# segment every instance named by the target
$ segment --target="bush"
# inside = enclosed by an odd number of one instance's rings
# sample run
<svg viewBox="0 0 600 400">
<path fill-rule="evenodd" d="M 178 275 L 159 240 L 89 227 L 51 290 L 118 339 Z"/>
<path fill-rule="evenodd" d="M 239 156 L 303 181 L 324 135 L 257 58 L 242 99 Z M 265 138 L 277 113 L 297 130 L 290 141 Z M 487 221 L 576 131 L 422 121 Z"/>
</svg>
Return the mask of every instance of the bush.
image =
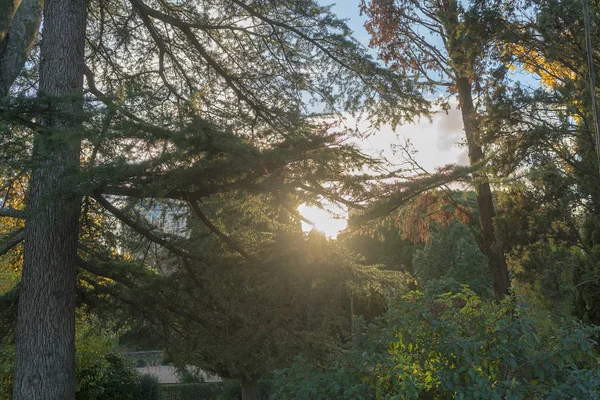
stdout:
<svg viewBox="0 0 600 400">
<path fill-rule="evenodd" d="M 161 399 L 160 385 L 158 380 L 155 376 L 144 374 L 140 378 L 133 394 L 133 400 L 156 400 Z"/>
<path fill-rule="evenodd" d="M 161 395 L 160 400 L 218 400 L 224 386 L 220 383 L 192 383 L 190 384 L 177 384 L 161 385 L 160 389 Z"/>
<path fill-rule="evenodd" d="M 241 400 L 241 390 L 239 381 L 235 380 L 226 380 L 222 382 L 207 383 L 175 384 L 161 385 L 161 400 Z M 268 400 L 271 396 L 273 385 L 271 378 L 266 378 L 259 381 L 257 387 L 257 398 L 260 400 Z"/>
<path fill-rule="evenodd" d="M 12 393 L 15 350 L 14 337 L 8 335 L 0 339 L 0 400 L 10 400 Z"/>
<path fill-rule="evenodd" d="M 222 391 L 218 399 L 219 400 L 241 400 L 241 386 L 239 381 L 235 380 L 225 380 L 222 384 Z"/>
<path fill-rule="evenodd" d="M 465 290 L 460 294 L 442 296 L 435 300 L 425 300 L 419 293 L 411 293 L 403 298 L 392 300 L 388 313 L 367 326 L 363 325 L 350 347 L 336 355 L 329 365 L 318 367 L 300 359 L 289 369 L 279 372 L 276 377 L 274 398 L 281 399 L 443 399 L 600 399 L 600 369 L 592 338 L 599 330 L 568 321 L 548 332 L 527 316 L 527 310 L 519 307 L 511 297 L 501 304 L 485 303 L 471 292 Z"/>
<path fill-rule="evenodd" d="M 155 377 L 140 374 L 134 369 L 133 365 L 119 355 L 110 353 L 97 358 L 96 362 L 86 366 L 77 370 L 77 391 L 76 396 L 77 400 L 158 400 L 160 396 L 158 381 Z"/>
<path fill-rule="evenodd" d="M 223 385 L 223 389 L 221 394 L 217 400 L 241 400 L 241 386 L 239 381 L 235 380 L 227 380 L 222 383 Z M 273 379 L 270 374 L 257 382 L 257 400 L 266 400 L 270 399 L 273 391 Z"/>
</svg>

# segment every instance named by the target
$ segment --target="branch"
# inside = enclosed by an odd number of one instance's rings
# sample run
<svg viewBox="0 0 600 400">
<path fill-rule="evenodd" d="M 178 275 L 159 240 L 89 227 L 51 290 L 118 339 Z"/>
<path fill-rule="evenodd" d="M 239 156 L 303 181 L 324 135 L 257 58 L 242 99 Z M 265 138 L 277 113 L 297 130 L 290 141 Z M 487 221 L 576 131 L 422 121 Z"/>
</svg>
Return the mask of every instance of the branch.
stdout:
<svg viewBox="0 0 600 400">
<path fill-rule="evenodd" d="M 315 46 L 327 56 L 343 67 L 351 71 L 358 73 L 354 68 L 347 64 L 337 57 L 329 50 L 318 42 L 316 38 L 312 38 L 293 26 L 269 18 L 259 13 L 252 8 L 241 1 L 235 0 L 231 1 L 245 10 L 252 16 L 272 26 L 276 26 L 282 28 L 291 32 Z M 364 80 L 361 73 L 359 76 L 364 83 Z"/>
<path fill-rule="evenodd" d="M 88 91 L 93 94 L 96 98 L 102 102 L 110 109 L 117 110 L 124 115 L 139 124 L 140 129 L 145 129 L 155 133 L 161 133 L 166 138 L 172 137 L 174 133 L 166 129 L 158 126 L 152 125 L 123 108 L 118 106 L 106 95 L 98 89 L 95 83 L 95 76 L 91 69 L 86 65 L 84 65 L 84 72 L 88 85 Z"/>
<path fill-rule="evenodd" d="M 120 283 L 129 288 L 133 288 L 135 285 L 127 278 L 108 270 L 104 269 L 95 262 L 90 260 L 85 260 L 81 257 L 77 257 L 76 264 L 81 268 L 86 271 L 98 276 L 102 277 L 107 278 Z"/>
<path fill-rule="evenodd" d="M 108 294 L 132 307 L 147 311 L 154 315 L 158 312 L 157 308 L 162 307 L 173 314 L 182 318 L 187 321 L 196 323 L 205 328 L 206 328 L 210 325 L 204 320 L 199 318 L 196 314 L 185 312 L 183 308 L 171 303 L 171 299 L 168 299 L 158 294 L 161 298 L 157 298 L 157 293 L 150 297 L 146 298 L 154 303 L 141 302 L 139 303 L 127 298 L 123 295 L 123 291 L 114 290 L 113 288 L 107 285 L 100 285 L 96 282 L 83 276 L 83 280 L 84 280 L 91 285 L 94 289 Z"/>
<path fill-rule="evenodd" d="M 179 29 L 186 37 L 190 43 L 196 50 L 204 60 L 217 74 L 223 78 L 228 87 L 235 92 L 235 94 L 267 122 L 272 120 L 268 110 L 264 110 L 260 105 L 252 100 L 242 88 L 243 87 L 237 78 L 231 75 L 210 55 L 208 51 L 200 42 L 192 30 L 193 25 L 188 24 L 176 18 L 160 12 L 149 7 L 140 0 L 129 0 L 132 5 L 138 12 L 147 26 L 148 16 L 150 16 Z M 157 42 L 157 46 L 162 46 L 162 44 Z M 160 37 L 157 41 L 161 42 Z"/>
<path fill-rule="evenodd" d="M 103 207 L 117 218 L 139 234 L 169 250 L 174 254 L 186 258 L 192 258 L 200 261 L 204 261 L 204 259 L 196 255 L 191 254 L 189 251 L 182 249 L 165 239 L 152 232 L 152 231 L 141 224 L 132 220 L 123 212 L 113 205 L 103 197 L 98 195 L 93 198 Z"/>
<path fill-rule="evenodd" d="M 14 218 L 25 219 L 24 213 L 22 210 L 18 210 L 10 208 L 0 208 L 0 217 L 5 217 Z"/>
<path fill-rule="evenodd" d="M 25 233 L 24 229 L 20 229 L 18 232 L 13 235 L 0 246 L 0 256 L 3 256 L 22 241 L 23 241 L 25 237 Z"/>
<path fill-rule="evenodd" d="M 296 186 L 308 192 L 320 195 L 326 198 L 326 199 L 334 201 L 345 205 L 350 208 L 364 211 L 365 207 L 361 205 L 351 201 L 347 200 L 342 197 L 329 192 L 325 189 L 321 187 L 313 187 L 300 183 L 299 182 Z"/>
<path fill-rule="evenodd" d="M 241 256 L 250 261 L 255 261 L 252 257 L 245 252 L 242 248 L 229 237 L 218 229 L 202 212 L 196 202 L 197 201 L 189 200 L 188 203 L 195 214 L 204 224 L 208 229 L 214 233 L 226 243 L 234 250 L 240 254 Z"/>
<path fill-rule="evenodd" d="M 314 228 L 315 227 L 315 223 L 302 215 L 298 210 L 294 210 L 293 208 L 286 204 L 282 201 L 281 206 L 289 213 L 303 222 L 304 222 Z"/>
<path fill-rule="evenodd" d="M 430 190 L 443 186 L 449 183 L 463 179 L 472 172 L 472 168 L 468 167 L 454 166 L 454 169 L 448 173 L 443 173 L 428 175 L 419 179 L 403 184 L 401 189 L 387 199 L 376 205 L 364 214 L 355 218 L 356 223 L 362 222 L 389 215 L 400 207 L 419 195 Z"/>
</svg>

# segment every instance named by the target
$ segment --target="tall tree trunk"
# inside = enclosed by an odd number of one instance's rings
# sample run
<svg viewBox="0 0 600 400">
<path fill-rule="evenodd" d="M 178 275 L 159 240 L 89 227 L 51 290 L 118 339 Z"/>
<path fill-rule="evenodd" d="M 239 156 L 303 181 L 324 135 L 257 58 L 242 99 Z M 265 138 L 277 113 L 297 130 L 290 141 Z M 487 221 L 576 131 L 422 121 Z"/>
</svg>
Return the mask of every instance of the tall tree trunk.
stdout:
<svg viewBox="0 0 600 400">
<path fill-rule="evenodd" d="M 257 400 L 257 379 L 251 379 L 241 378 L 241 388 L 242 400 Z"/>
<path fill-rule="evenodd" d="M 28 199 L 23 271 L 20 287 L 17 334 L 13 400 L 70 400 L 75 398 L 75 355 L 74 338 L 76 271 L 75 263 L 77 246 L 80 199 L 76 194 L 75 177 L 79 167 L 80 145 L 77 116 L 81 115 L 86 17 L 86 0 L 47 0 L 44 7 L 44 20 L 41 49 L 39 95 L 48 96 L 48 105 L 53 115 L 46 114 L 39 116 L 39 122 L 45 129 L 35 134 L 33 156 L 34 161 Z"/>
<path fill-rule="evenodd" d="M 496 242 L 494 224 L 495 212 L 492 194 L 487 176 L 484 172 L 474 172 L 476 196 L 476 200 L 479 212 L 482 237 L 479 246 L 482 252 L 486 257 L 496 299 L 500 300 L 510 293 L 510 281 L 505 256 Z M 473 103 L 471 91 L 471 84 L 468 78 L 458 77 L 456 83 L 468 149 L 470 164 L 475 165 L 483 161 L 484 155 L 482 147 L 478 137 L 479 129 L 477 118 Z"/>
</svg>

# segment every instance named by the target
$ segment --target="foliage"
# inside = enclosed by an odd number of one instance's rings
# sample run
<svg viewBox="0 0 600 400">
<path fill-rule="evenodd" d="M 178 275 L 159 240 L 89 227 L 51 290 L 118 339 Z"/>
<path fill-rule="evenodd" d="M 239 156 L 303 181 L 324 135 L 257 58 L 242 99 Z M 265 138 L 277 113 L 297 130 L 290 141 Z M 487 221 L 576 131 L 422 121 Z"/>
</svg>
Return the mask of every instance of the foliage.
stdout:
<svg viewBox="0 0 600 400">
<path fill-rule="evenodd" d="M 158 400 L 160 395 L 158 380 L 154 377 L 146 375 L 142 375 L 138 373 L 128 360 L 114 353 L 107 353 L 96 359 L 95 363 L 84 366 L 78 365 L 77 372 L 77 389 L 76 398 L 79 400 Z"/>
<path fill-rule="evenodd" d="M 369 325 L 363 325 L 353 342 L 347 349 L 335 355 L 329 364 L 317 366 L 301 360 L 288 369 L 279 373 L 276 379 L 276 399 L 318 399 L 322 398 L 353 399 L 519 399 L 599 398 L 600 394 L 600 372 L 594 337 L 599 331 L 571 321 L 548 327 L 529 318 L 527 308 L 520 306 L 514 298 L 506 298 L 501 304 L 484 302 L 471 292 L 467 290 L 457 294 L 441 296 L 435 300 L 428 300 L 416 292 L 391 300 L 389 312 Z"/>
<path fill-rule="evenodd" d="M 485 258 L 481 252 L 467 227 L 459 222 L 454 222 L 445 227 L 433 226 L 429 227 L 431 238 L 430 243 L 426 243 L 422 249 L 416 251 L 413 261 L 414 275 L 422 291 L 427 295 L 437 295 L 449 292 L 457 293 L 461 291 L 462 285 L 467 285 L 476 293 L 483 297 L 492 297 L 491 282 L 487 273 L 487 266 Z"/>
<path fill-rule="evenodd" d="M 77 400 L 157 400 L 159 395 L 158 388 L 158 382 L 156 378 L 139 374 L 132 363 L 114 352 L 117 342 L 118 334 L 107 327 L 107 323 L 98 320 L 92 315 L 80 315 L 76 331 L 76 376 L 77 380 L 76 395 Z"/>
<path fill-rule="evenodd" d="M 221 382 L 201 383 L 175 384 L 164 384 L 160 386 L 161 400 L 195 400 L 199 399 L 206 400 L 241 400 L 241 395 L 240 382 L 235 380 L 225 380 Z M 270 377 L 259 380 L 257 386 L 257 400 L 266 400 L 270 398 L 273 388 L 273 382 Z"/>
<path fill-rule="evenodd" d="M 3 335 L 0 341 L 0 400 L 9 400 L 11 397 L 14 367 L 15 347 L 14 340 L 14 334 L 10 335 Z"/>
<path fill-rule="evenodd" d="M 347 251 L 356 254 L 357 260 L 367 265 L 377 264 L 382 265 L 384 269 L 400 271 L 409 274 L 413 274 L 413 257 L 416 250 L 422 246 L 420 244 L 416 244 L 404 238 L 400 228 L 396 222 L 391 218 L 374 220 L 357 227 L 352 226 L 339 234 L 337 240 Z"/>
<path fill-rule="evenodd" d="M 218 399 L 220 394 L 223 389 L 222 384 L 218 383 L 192 383 L 188 384 L 183 384 L 161 385 L 160 388 L 160 400 L 193 400 L 197 399 L 216 400 Z"/>
<path fill-rule="evenodd" d="M 143 374 L 139 379 L 134 392 L 133 396 L 133 400 L 161 400 L 161 395 L 160 386 L 157 378 L 151 375 Z"/>
<path fill-rule="evenodd" d="M 241 400 L 241 387 L 240 382 L 233 380 L 224 380 L 223 391 L 217 400 Z M 257 400 L 270 400 L 273 392 L 273 380 L 270 374 L 269 375 L 261 379 L 257 382 Z"/>
<path fill-rule="evenodd" d="M 502 142 L 493 158 L 494 169 L 505 176 L 511 173 L 520 179 L 507 183 L 499 196 L 500 213 L 496 221 L 500 240 L 517 279 L 516 289 L 525 294 L 539 305 L 561 315 L 573 314 L 586 321 L 596 324 L 600 323 L 599 292 L 600 260 L 598 231 L 600 224 L 597 216 L 600 209 L 600 178 L 595 148 L 590 84 L 584 38 L 581 3 L 573 0 L 534 0 L 522 12 L 514 42 L 506 44 L 505 53 L 510 56 L 513 67 L 527 70 L 540 80 L 541 88 L 522 86 L 511 92 L 498 93 L 496 98 L 500 107 L 486 124 L 498 127 L 498 136 Z M 592 3 L 589 8 L 593 27 L 598 22 L 598 7 Z M 599 39 L 597 29 L 591 29 L 592 42 L 597 44 Z"/>
<path fill-rule="evenodd" d="M 117 335 L 105 326 L 93 316 L 79 314 L 76 326 L 76 399 L 84 400 L 158 400 L 158 381 L 153 377 L 140 375 L 129 362 L 113 352 L 116 345 Z M 14 338 L 14 331 L 8 331 L 3 335 L 0 350 L 0 399 L 7 400 L 11 398 L 15 351 Z"/>
<path fill-rule="evenodd" d="M 349 307 L 350 297 L 354 297 L 356 312 L 367 313 L 374 309 L 381 310 L 386 291 L 403 289 L 402 275 L 391 271 L 383 272 L 372 266 L 357 265 L 346 251 L 315 231 L 305 236 L 287 211 L 268 203 L 250 199 L 238 210 L 236 202 L 219 206 L 224 212 L 210 215 L 214 223 L 230 229 L 229 234 L 249 252 L 247 260 L 216 237 L 212 237 L 204 226 L 196 226 L 191 238 L 205 255 L 206 263 L 189 262 L 179 267 L 177 260 L 168 261 L 168 266 L 176 266 L 195 277 L 196 281 L 174 280 L 174 272 L 166 273 L 160 289 L 179 310 L 195 317 L 174 316 L 158 315 L 153 315 L 155 325 L 163 327 L 161 334 L 169 358 L 179 366 L 193 365 L 221 376 L 253 382 L 274 369 L 287 365 L 295 355 L 304 354 L 310 358 L 320 358 L 327 348 L 349 336 L 351 319 Z M 211 202 L 205 202 L 204 209 L 211 212 Z M 158 269 L 164 270 L 163 264 L 157 263 Z M 271 220 L 264 217 L 269 214 L 273 216 Z"/>
</svg>

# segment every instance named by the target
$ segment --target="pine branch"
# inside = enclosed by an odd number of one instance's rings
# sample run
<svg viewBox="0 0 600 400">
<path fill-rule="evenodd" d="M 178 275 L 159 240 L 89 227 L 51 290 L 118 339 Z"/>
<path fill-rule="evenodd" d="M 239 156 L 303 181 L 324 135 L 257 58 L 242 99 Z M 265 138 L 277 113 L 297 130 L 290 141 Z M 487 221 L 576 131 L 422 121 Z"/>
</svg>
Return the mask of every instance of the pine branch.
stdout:
<svg viewBox="0 0 600 400">
<path fill-rule="evenodd" d="M 234 250 L 247 260 L 254 262 L 254 258 L 247 253 L 234 241 L 224 233 L 219 230 L 202 212 L 199 207 L 196 201 L 190 200 L 188 202 L 191 208 L 194 213 L 202 222 L 207 228 L 215 234 L 222 240 L 226 243 Z"/>
<path fill-rule="evenodd" d="M 199 318 L 196 314 L 185 312 L 183 308 L 177 306 L 171 302 L 171 300 L 166 298 L 156 299 L 156 294 L 152 295 L 153 304 L 148 304 L 144 302 L 140 303 L 132 301 L 124 296 L 124 291 L 115 290 L 107 285 L 100 285 L 93 280 L 85 277 L 81 278 L 91 285 L 96 290 L 106 293 L 124 303 L 125 303 L 134 308 L 149 311 L 151 315 L 155 315 L 163 308 L 172 314 L 182 318 L 186 321 L 190 322 L 194 322 L 207 329 L 210 325 L 210 322 Z"/>
<path fill-rule="evenodd" d="M 184 22 L 179 19 L 160 12 L 149 7 L 140 0 L 130 0 L 131 4 L 138 12 L 144 23 L 148 29 L 153 29 L 149 19 L 150 16 L 176 28 L 180 30 L 204 60 L 225 82 L 230 89 L 243 101 L 256 112 L 257 115 L 261 117 L 266 121 L 272 123 L 274 115 L 267 115 L 268 111 L 263 109 L 260 105 L 249 97 L 245 89 L 239 80 L 230 74 L 212 57 L 204 46 L 200 42 L 191 29 L 194 26 Z M 163 40 L 155 35 L 152 36 L 158 48 L 164 48 Z"/>
<path fill-rule="evenodd" d="M 24 213 L 23 210 L 18 210 L 10 208 L 0 208 L 0 217 L 16 218 L 21 219 L 25 219 Z"/>
<path fill-rule="evenodd" d="M 23 241 L 25 237 L 25 233 L 24 229 L 21 229 L 18 231 L 13 235 L 8 238 L 4 243 L 0 245 L 0 256 L 2 256 L 9 252 L 9 251 Z"/>
<path fill-rule="evenodd" d="M 181 257 L 195 259 L 199 261 L 204 261 L 203 257 L 193 254 L 188 251 L 181 248 L 154 233 L 149 229 L 143 226 L 143 224 L 134 221 L 123 212 L 113 205 L 102 196 L 98 195 L 93 197 L 98 203 L 122 222 L 138 233 L 155 243 L 156 243 L 175 254 Z"/>
<path fill-rule="evenodd" d="M 433 189 L 438 188 L 452 182 L 460 181 L 473 172 L 473 168 L 458 166 L 454 166 L 451 171 L 444 173 L 431 174 L 409 182 L 400 184 L 396 192 L 384 200 L 377 204 L 364 214 L 355 218 L 353 222 L 358 223 L 374 219 L 388 215 L 419 195 Z"/>
<path fill-rule="evenodd" d="M 286 204 L 282 201 L 281 206 L 289 213 L 303 222 L 304 222 L 314 228 L 315 227 L 315 223 L 302 215 L 298 210 L 294 210 L 293 208 Z"/>
<path fill-rule="evenodd" d="M 98 263 L 94 260 L 85 260 L 79 256 L 76 262 L 78 266 L 84 270 L 100 277 L 107 278 L 122 284 L 128 288 L 132 288 L 136 285 L 127 278 L 119 274 L 104 268 Z"/>
</svg>

